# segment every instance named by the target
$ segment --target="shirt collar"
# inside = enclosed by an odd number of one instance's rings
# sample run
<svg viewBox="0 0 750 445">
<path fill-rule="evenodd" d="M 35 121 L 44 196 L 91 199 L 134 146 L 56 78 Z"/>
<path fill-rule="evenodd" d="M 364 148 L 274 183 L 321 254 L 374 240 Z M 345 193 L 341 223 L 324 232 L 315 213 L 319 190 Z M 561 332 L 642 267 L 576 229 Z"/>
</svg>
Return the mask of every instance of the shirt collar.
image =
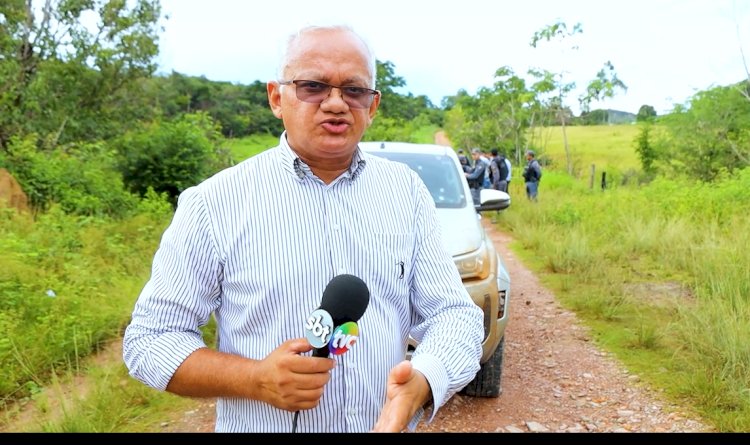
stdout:
<svg viewBox="0 0 750 445">
<path fill-rule="evenodd" d="M 297 154 L 289 145 L 286 136 L 286 130 L 281 134 L 279 146 L 281 161 L 284 169 L 291 174 L 295 175 L 300 182 L 307 176 L 313 177 L 311 169 Z M 366 160 L 362 153 L 358 145 L 353 157 L 352 162 L 348 170 L 344 172 L 342 176 L 355 180 L 362 172 L 366 164 Z"/>
</svg>

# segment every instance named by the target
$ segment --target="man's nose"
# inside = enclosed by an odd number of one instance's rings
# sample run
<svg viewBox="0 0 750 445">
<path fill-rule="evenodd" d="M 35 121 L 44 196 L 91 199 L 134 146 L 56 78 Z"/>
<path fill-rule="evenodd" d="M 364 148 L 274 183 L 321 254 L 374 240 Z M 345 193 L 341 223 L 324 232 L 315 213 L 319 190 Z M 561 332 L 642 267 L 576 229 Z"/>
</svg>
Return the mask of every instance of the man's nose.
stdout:
<svg viewBox="0 0 750 445">
<path fill-rule="evenodd" d="M 343 92 L 339 87 L 331 86 L 330 90 L 327 97 L 325 98 L 321 104 L 327 104 L 331 105 L 344 104 L 348 105 L 345 100 Z M 333 93 L 335 89 L 336 93 Z"/>
</svg>

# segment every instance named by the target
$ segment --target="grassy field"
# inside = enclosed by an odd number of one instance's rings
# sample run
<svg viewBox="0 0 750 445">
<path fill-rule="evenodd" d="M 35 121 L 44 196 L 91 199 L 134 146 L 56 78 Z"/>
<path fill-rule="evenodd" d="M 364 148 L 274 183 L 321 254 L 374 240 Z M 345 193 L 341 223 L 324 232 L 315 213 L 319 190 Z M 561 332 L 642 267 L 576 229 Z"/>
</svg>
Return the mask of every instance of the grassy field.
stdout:
<svg viewBox="0 0 750 445">
<path fill-rule="evenodd" d="M 595 165 L 598 172 L 607 171 L 614 173 L 619 173 L 641 168 L 632 143 L 638 134 L 639 129 L 637 125 L 626 125 L 579 126 L 565 127 L 570 151 L 574 174 L 577 178 L 589 178 L 591 165 Z M 537 148 L 537 156 L 546 162 L 551 169 L 565 170 L 567 163 L 563 140 L 562 127 L 550 127 L 534 131 L 530 138 L 530 146 Z"/>
<path fill-rule="evenodd" d="M 235 162 L 239 162 L 254 155 L 273 147 L 277 146 L 279 143 L 279 138 L 269 134 L 264 134 L 260 135 L 254 135 L 237 139 L 229 139 L 227 143 L 233 158 Z"/>
</svg>

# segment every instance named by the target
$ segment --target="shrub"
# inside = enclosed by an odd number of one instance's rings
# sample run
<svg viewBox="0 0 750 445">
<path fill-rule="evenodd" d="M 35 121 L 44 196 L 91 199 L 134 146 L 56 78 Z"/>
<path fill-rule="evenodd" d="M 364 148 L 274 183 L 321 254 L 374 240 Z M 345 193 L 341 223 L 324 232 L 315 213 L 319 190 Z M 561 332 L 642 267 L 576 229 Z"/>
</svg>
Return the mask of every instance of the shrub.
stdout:
<svg viewBox="0 0 750 445">
<path fill-rule="evenodd" d="M 160 194 L 166 193 L 174 205 L 181 191 L 200 182 L 230 163 L 229 155 L 219 150 L 221 136 L 217 126 L 207 114 L 199 113 L 182 116 L 173 121 L 158 121 L 147 124 L 138 130 L 128 133 L 115 142 L 115 146 L 119 154 L 118 165 L 127 186 L 134 192 L 143 197 L 149 188 Z"/>
<path fill-rule="evenodd" d="M 123 217 L 136 207 L 137 199 L 124 188 L 121 175 L 114 167 L 115 159 L 104 143 L 84 143 L 80 145 L 71 145 L 51 151 L 37 150 L 33 135 L 23 139 L 13 139 L 9 145 L 8 151 L 0 155 L 0 166 L 5 166 L 16 178 L 29 198 L 31 206 L 36 212 L 45 211 L 54 203 L 58 203 L 65 213 L 89 216 L 104 216 Z"/>
</svg>

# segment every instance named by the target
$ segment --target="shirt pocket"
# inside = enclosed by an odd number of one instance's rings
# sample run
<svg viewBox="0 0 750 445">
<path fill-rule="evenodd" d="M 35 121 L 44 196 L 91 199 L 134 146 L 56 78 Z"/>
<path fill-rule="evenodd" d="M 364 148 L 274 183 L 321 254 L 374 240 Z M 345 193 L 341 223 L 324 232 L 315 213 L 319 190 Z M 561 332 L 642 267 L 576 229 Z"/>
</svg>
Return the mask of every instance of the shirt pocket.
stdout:
<svg viewBox="0 0 750 445">
<path fill-rule="evenodd" d="M 368 258 L 369 266 L 368 274 L 371 278 L 371 284 L 377 294 L 390 300 L 408 299 L 409 284 L 413 262 L 413 235 L 409 233 L 373 233 L 368 239 Z"/>
</svg>

